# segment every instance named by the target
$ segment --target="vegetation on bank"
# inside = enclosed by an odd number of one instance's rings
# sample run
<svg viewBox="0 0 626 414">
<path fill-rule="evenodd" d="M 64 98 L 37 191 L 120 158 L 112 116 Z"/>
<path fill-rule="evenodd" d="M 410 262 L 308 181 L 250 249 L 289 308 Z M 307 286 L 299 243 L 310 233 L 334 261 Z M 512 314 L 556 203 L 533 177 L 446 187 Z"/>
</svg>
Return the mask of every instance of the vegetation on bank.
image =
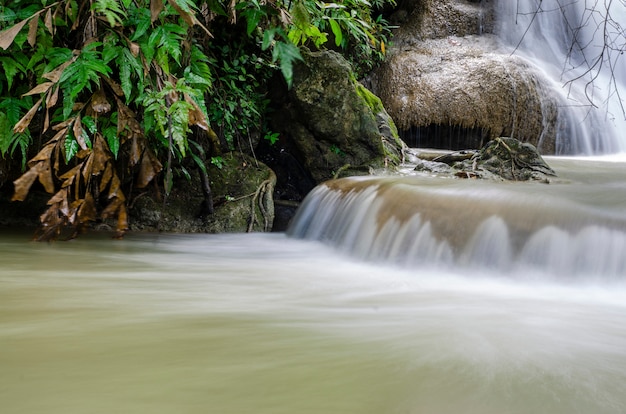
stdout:
<svg viewBox="0 0 626 414">
<path fill-rule="evenodd" d="M 15 182 L 13 200 L 24 200 L 37 181 L 51 196 L 41 220 L 40 240 L 52 239 L 68 228 L 73 234 L 92 221 L 115 217 L 120 237 L 127 229 L 127 199 L 133 190 L 155 182 L 167 198 L 175 175 L 189 176 L 189 167 L 198 168 L 205 176 L 207 161 L 220 166 L 220 153 L 247 146 L 254 134 L 273 142 L 278 136 L 264 122 L 269 103 L 267 96 L 269 81 L 278 73 L 290 86 L 294 62 L 301 60 L 300 48 L 340 50 L 354 65 L 357 74 L 364 74 L 383 58 L 390 31 L 387 23 L 377 12 L 394 0 L 351 0 L 334 3 L 306 0 L 13 0 L 0 7 L 0 139 L 0 155 L 21 167 L 21 175 Z"/>
</svg>

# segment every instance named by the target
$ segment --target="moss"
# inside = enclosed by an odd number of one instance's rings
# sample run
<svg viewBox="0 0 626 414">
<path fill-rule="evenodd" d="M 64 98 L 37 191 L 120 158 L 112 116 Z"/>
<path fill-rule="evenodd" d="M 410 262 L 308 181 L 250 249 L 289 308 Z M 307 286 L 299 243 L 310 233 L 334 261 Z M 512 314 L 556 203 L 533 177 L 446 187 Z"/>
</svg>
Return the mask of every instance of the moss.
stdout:
<svg viewBox="0 0 626 414">
<path fill-rule="evenodd" d="M 362 85 L 360 83 L 356 83 L 356 89 L 357 93 L 366 103 L 371 110 L 375 114 L 379 112 L 384 111 L 384 108 L 381 99 L 374 94 Z"/>
</svg>

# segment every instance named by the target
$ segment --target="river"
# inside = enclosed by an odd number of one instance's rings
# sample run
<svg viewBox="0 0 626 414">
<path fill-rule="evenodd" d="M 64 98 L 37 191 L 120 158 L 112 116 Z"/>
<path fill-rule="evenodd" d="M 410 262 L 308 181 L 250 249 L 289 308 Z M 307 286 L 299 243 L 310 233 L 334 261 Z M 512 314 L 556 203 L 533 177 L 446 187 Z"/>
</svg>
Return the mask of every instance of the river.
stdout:
<svg viewBox="0 0 626 414">
<path fill-rule="evenodd" d="M 68 242 L 34 243 L 22 232 L 0 234 L 0 405 L 6 414 L 214 413 L 225 414 L 343 414 L 430 413 L 435 414 L 626 413 L 626 274 L 615 274 L 608 279 L 592 272 L 573 281 L 549 277 L 551 269 L 543 269 L 548 278 L 515 278 L 534 263 L 520 263 L 509 273 L 482 264 L 470 266 L 454 259 L 444 266 L 426 261 L 403 264 L 357 257 L 332 243 L 295 238 L 282 234 L 183 235 L 168 234 L 128 234 L 124 240 L 111 240 L 107 234 L 93 233 Z M 578 189 L 596 188 L 589 203 L 612 215 L 626 211 L 624 164 L 600 162 L 595 169 L 598 175 L 583 174 L 580 160 L 550 159 L 563 182 L 533 185 L 550 194 L 579 194 Z"/>
</svg>

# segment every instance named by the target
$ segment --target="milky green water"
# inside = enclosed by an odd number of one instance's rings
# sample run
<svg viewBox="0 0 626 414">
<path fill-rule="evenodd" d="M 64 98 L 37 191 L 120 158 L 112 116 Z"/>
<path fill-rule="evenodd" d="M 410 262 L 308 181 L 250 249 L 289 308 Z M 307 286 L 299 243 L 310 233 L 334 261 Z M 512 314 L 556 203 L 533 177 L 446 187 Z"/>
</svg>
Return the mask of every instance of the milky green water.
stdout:
<svg viewBox="0 0 626 414">
<path fill-rule="evenodd" d="M 26 234 L 2 234 L 0 242 L 0 412 L 10 414 L 210 413 L 229 414 L 293 414 L 474 413 L 478 414 L 529 413 L 626 413 L 626 286 L 614 280 L 611 285 L 562 285 L 538 281 L 528 282 L 453 269 L 401 268 L 354 261 L 316 242 L 289 239 L 283 235 L 131 235 L 119 242 L 97 233 L 78 240 L 48 244 L 29 242 Z"/>
</svg>

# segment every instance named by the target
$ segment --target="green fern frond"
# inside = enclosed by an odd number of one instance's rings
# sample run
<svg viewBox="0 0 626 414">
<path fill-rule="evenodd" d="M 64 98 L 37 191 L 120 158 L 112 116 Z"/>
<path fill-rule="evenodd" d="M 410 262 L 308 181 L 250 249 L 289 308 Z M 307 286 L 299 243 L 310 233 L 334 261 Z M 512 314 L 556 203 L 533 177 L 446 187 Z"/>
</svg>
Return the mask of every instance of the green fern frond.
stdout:
<svg viewBox="0 0 626 414">
<path fill-rule="evenodd" d="M 120 80 L 122 89 L 126 98 L 128 103 L 133 95 L 133 90 L 137 91 L 137 93 L 143 89 L 144 79 L 144 75 L 143 68 L 136 57 L 126 48 L 120 48 L 122 49 L 118 56 L 117 62 L 120 72 Z"/>
<path fill-rule="evenodd" d="M 117 0 L 96 0 L 92 5 L 92 10 L 103 15 L 109 23 L 111 27 L 121 26 L 123 22 L 127 19 L 127 14 L 122 8 L 120 2 Z"/>
<path fill-rule="evenodd" d="M 24 67 L 17 62 L 17 61 L 10 57 L 6 56 L 0 57 L 0 62 L 4 70 L 4 74 L 6 79 L 9 91 L 11 89 L 15 76 L 20 72 L 24 72 Z"/>
<path fill-rule="evenodd" d="M 99 86 L 100 79 L 102 75 L 109 76 L 112 72 L 111 68 L 102 61 L 101 54 L 97 49 L 102 43 L 95 42 L 85 46 L 76 60 L 69 65 L 63 72 L 59 81 L 64 92 L 64 106 L 63 113 L 66 118 L 71 114 L 73 104 L 80 93 L 86 90 L 92 91 L 94 86 Z"/>
</svg>

